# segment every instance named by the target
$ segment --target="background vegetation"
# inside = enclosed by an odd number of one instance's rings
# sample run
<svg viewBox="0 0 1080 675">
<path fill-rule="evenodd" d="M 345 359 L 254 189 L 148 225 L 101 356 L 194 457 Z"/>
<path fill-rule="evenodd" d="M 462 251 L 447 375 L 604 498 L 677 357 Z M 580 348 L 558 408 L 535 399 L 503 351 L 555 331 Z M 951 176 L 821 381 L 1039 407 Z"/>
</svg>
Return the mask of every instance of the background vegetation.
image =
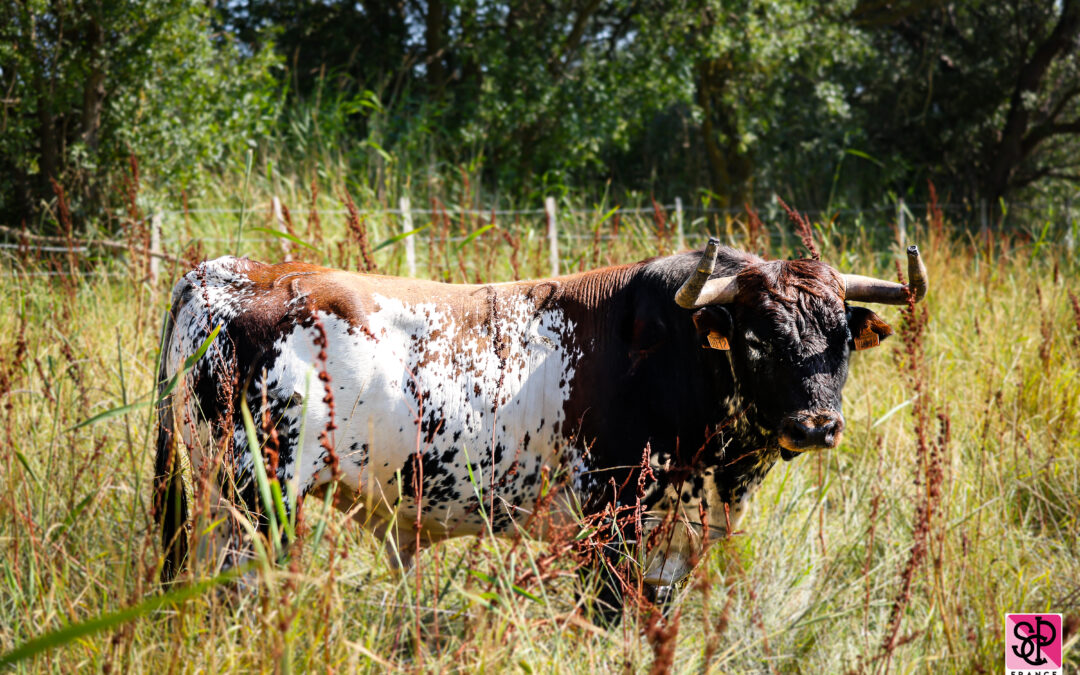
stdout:
<svg viewBox="0 0 1080 675">
<path fill-rule="evenodd" d="M 0 251 L 0 374 L 0 654 L 49 632 L 98 620 L 98 628 L 18 663 L 26 671 L 394 670 L 899 672 L 999 670 L 1005 611 L 1060 611 L 1066 616 L 1069 667 L 1075 669 L 1080 605 L 1080 287 L 1074 247 L 1079 228 L 1070 203 L 1080 151 L 1080 6 L 1072 0 L 1037 2 L 635 2 L 631 0 L 495 4 L 464 1 L 226 3 L 0 0 L 0 222 L 13 228 Z M 537 542 L 476 537 L 434 547 L 407 578 L 388 569 L 372 536 L 312 504 L 305 510 L 306 534 L 286 564 L 256 570 L 258 592 L 197 587 L 184 598 L 161 596 L 155 581 L 161 563 L 149 518 L 152 424 L 148 411 L 169 284 L 194 261 L 232 252 L 270 260 L 286 255 L 354 269 L 406 272 L 399 196 L 413 202 L 419 275 L 458 283 L 548 275 L 543 196 L 558 198 L 563 272 L 670 252 L 677 247 L 670 200 L 684 198 L 686 245 L 697 246 L 708 233 L 776 258 L 805 254 L 772 195 L 813 211 L 813 232 L 825 260 L 843 270 L 892 277 L 901 252 L 894 200 L 929 204 L 908 209 L 907 239 L 922 246 L 932 278 L 926 313 L 880 312 L 901 334 L 856 358 L 844 398 L 849 431 L 842 447 L 777 466 L 755 499 L 740 533 L 715 546 L 664 618 L 644 607 L 608 631 L 581 618 L 582 587 L 568 558 Z M 152 274 L 149 214 L 164 213 L 159 275 Z M 282 200 L 289 239 L 274 236 L 273 196 Z M 76 427 L 97 414 L 128 405 L 130 411 Z M 975 233 L 984 204 L 989 228 Z"/>
<path fill-rule="evenodd" d="M 581 195 L 652 193 L 660 199 L 707 196 L 720 207 L 767 202 L 775 192 L 809 208 L 869 207 L 900 197 L 925 202 L 928 178 L 946 203 L 986 203 L 1000 216 L 1004 202 L 1058 203 L 1077 179 L 1080 148 L 1080 3 L 1074 0 L 1028 2 L 824 0 L 571 0 L 488 3 L 471 0 L 364 1 L 252 0 L 225 3 L 3 0 L 0 14 L 0 219 L 38 229 L 47 228 L 53 178 L 64 186 L 81 226 L 93 222 L 112 227 L 106 207 L 122 201 L 117 185 L 132 153 L 140 160 L 145 180 L 174 199 L 205 197 L 220 173 L 244 162 L 245 150 L 254 148 L 256 167 L 273 162 L 307 183 L 329 162 L 383 191 L 425 198 L 460 170 L 500 200 L 531 202 L 571 185 Z"/>
</svg>

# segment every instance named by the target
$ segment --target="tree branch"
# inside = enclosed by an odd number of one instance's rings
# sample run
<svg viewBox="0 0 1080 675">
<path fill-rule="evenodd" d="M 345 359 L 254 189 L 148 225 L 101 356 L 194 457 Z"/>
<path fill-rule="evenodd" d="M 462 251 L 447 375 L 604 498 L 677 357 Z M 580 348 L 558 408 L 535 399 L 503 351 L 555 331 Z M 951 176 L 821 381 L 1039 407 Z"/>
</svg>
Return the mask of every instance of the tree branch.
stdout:
<svg viewBox="0 0 1080 675">
<path fill-rule="evenodd" d="M 1021 159 L 1025 158 L 1043 141 L 1054 136 L 1080 134 L 1080 119 L 1065 123 L 1052 123 L 1048 122 L 1040 125 L 1032 129 L 1025 137 L 1021 146 Z"/>
<path fill-rule="evenodd" d="M 590 19 L 599 7 L 603 0 L 590 0 L 577 14 L 570 32 L 561 49 L 552 54 L 548 64 L 550 73 L 559 80 L 565 72 L 574 54 L 579 47 Z"/>
<path fill-rule="evenodd" d="M 1077 0 L 1063 0 L 1061 13 L 1058 22 L 1047 39 L 1038 46 L 1032 56 L 1021 68 L 1012 94 L 1009 108 L 1000 141 L 994 151 L 994 159 L 988 172 L 985 187 L 989 197 L 995 199 L 1004 195 L 1016 169 L 1031 150 L 1047 136 L 1026 138 L 1030 121 L 1030 112 L 1025 106 L 1025 93 L 1038 91 L 1044 77 L 1055 59 L 1061 54 L 1070 50 L 1075 36 L 1080 28 L 1080 5 Z"/>
<path fill-rule="evenodd" d="M 1080 93 L 1080 85 L 1075 85 L 1064 93 L 1047 116 L 1046 121 L 1050 122 L 1054 122 L 1064 109 L 1068 103 Z"/>
</svg>

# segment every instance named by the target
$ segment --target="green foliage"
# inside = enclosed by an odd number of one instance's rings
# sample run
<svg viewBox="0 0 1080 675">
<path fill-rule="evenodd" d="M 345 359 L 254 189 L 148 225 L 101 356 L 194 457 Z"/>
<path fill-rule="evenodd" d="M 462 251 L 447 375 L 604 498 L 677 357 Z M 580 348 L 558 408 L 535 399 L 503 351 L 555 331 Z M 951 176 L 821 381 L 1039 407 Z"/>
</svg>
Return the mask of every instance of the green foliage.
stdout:
<svg viewBox="0 0 1080 675">
<path fill-rule="evenodd" d="M 743 202 L 775 191 L 793 195 L 804 203 L 824 205 L 829 197 L 828 177 L 842 150 L 861 140 L 859 126 L 853 123 L 850 101 L 858 84 L 849 67 L 871 57 L 867 36 L 845 19 L 854 2 L 819 3 L 813 0 L 797 0 L 778 4 L 761 0 L 712 0 L 685 30 L 696 37 L 684 53 L 695 73 L 695 101 L 701 116 L 701 132 L 710 175 L 710 187 L 724 205 L 740 207 Z"/>
<path fill-rule="evenodd" d="M 219 175 L 238 171 L 249 148 L 258 167 L 274 166 L 281 183 L 345 176 L 344 183 L 368 186 L 381 201 L 395 194 L 442 197 L 458 173 L 472 195 L 485 191 L 530 203 L 574 185 L 600 195 L 708 196 L 715 207 L 768 203 L 776 192 L 810 208 L 882 206 L 897 195 L 924 200 L 929 178 L 948 201 L 1054 200 L 1080 182 L 1075 158 L 1080 152 L 1080 1 L 879 3 L 873 0 L 693 0 L 557 0 L 553 2 L 479 3 L 474 0 L 431 0 L 421 3 L 326 0 L 247 0 L 213 7 L 176 0 L 132 4 L 117 0 L 85 0 L 71 4 L 0 0 L 0 219 L 38 226 L 54 193 L 47 177 L 57 177 L 75 202 L 76 220 L 104 220 L 102 207 L 117 202 L 133 154 L 147 177 L 174 195 L 214 190 L 203 168 Z"/>
<path fill-rule="evenodd" d="M 872 40 L 873 58 L 860 70 L 863 90 L 854 102 L 867 126 L 868 148 L 873 154 L 902 158 L 907 167 L 905 188 L 928 176 L 960 197 L 981 198 L 994 202 L 1007 195 L 1029 197 L 1041 190 L 1054 189 L 1060 196 L 1063 183 L 1080 181 L 1076 158 L 1080 147 L 1080 2 L 1042 0 L 1029 2 L 921 3 L 901 3 L 895 7 L 860 1 L 851 21 Z"/>
<path fill-rule="evenodd" d="M 207 5 L 180 0 L 154 0 L 137 3 L 114 0 L 62 3 L 4 1 L 0 6 L 0 74 L 5 97 L 0 133 L 0 217 L 14 222 L 41 213 L 42 205 L 53 199 L 50 176 L 65 186 L 76 213 L 88 213 L 100 217 L 101 207 L 117 201 L 121 177 L 131 172 L 127 160 L 133 155 L 142 166 L 142 179 L 169 185 L 179 192 L 205 168 L 220 167 L 237 151 L 254 144 L 274 120 L 275 85 L 270 73 L 275 60 L 270 50 L 249 52 L 228 34 L 211 34 Z"/>
</svg>

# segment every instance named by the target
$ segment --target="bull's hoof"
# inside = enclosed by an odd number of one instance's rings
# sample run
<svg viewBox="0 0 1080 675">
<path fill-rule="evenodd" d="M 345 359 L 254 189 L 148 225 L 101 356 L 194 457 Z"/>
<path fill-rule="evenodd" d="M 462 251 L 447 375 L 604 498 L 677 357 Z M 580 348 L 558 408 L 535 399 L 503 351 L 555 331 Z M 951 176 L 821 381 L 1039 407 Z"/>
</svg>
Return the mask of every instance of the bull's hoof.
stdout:
<svg viewBox="0 0 1080 675">
<path fill-rule="evenodd" d="M 645 595 L 648 600 L 659 607 L 666 612 L 674 598 L 677 592 L 677 587 L 673 585 L 653 586 L 645 585 Z"/>
</svg>

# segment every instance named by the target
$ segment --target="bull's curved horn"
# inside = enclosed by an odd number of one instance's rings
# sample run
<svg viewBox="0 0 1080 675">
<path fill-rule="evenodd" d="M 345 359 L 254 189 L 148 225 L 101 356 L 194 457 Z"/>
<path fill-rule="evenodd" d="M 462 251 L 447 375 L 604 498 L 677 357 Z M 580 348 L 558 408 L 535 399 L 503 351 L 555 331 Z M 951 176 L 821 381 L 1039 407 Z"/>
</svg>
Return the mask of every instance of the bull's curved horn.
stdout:
<svg viewBox="0 0 1080 675">
<path fill-rule="evenodd" d="M 917 246 L 913 245 L 907 248 L 909 284 L 905 285 L 897 283 L 859 275 L 849 274 L 841 275 L 845 285 L 846 300 L 898 305 L 907 304 L 909 292 L 914 296 L 914 301 L 919 302 L 924 298 L 928 290 L 927 272 Z"/>
<path fill-rule="evenodd" d="M 704 287 L 715 267 L 720 241 L 715 238 L 710 238 L 694 272 L 685 281 L 675 294 L 675 302 L 681 307 L 688 309 L 698 307 L 698 300 Z"/>
<path fill-rule="evenodd" d="M 709 278 L 715 267 L 720 241 L 715 238 L 710 238 L 695 271 L 690 275 L 676 293 L 675 302 L 680 306 L 687 309 L 694 309 L 710 304 L 731 302 L 734 296 L 735 288 L 735 277 L 723 277 L 711 280 Z"/>
</svg>

